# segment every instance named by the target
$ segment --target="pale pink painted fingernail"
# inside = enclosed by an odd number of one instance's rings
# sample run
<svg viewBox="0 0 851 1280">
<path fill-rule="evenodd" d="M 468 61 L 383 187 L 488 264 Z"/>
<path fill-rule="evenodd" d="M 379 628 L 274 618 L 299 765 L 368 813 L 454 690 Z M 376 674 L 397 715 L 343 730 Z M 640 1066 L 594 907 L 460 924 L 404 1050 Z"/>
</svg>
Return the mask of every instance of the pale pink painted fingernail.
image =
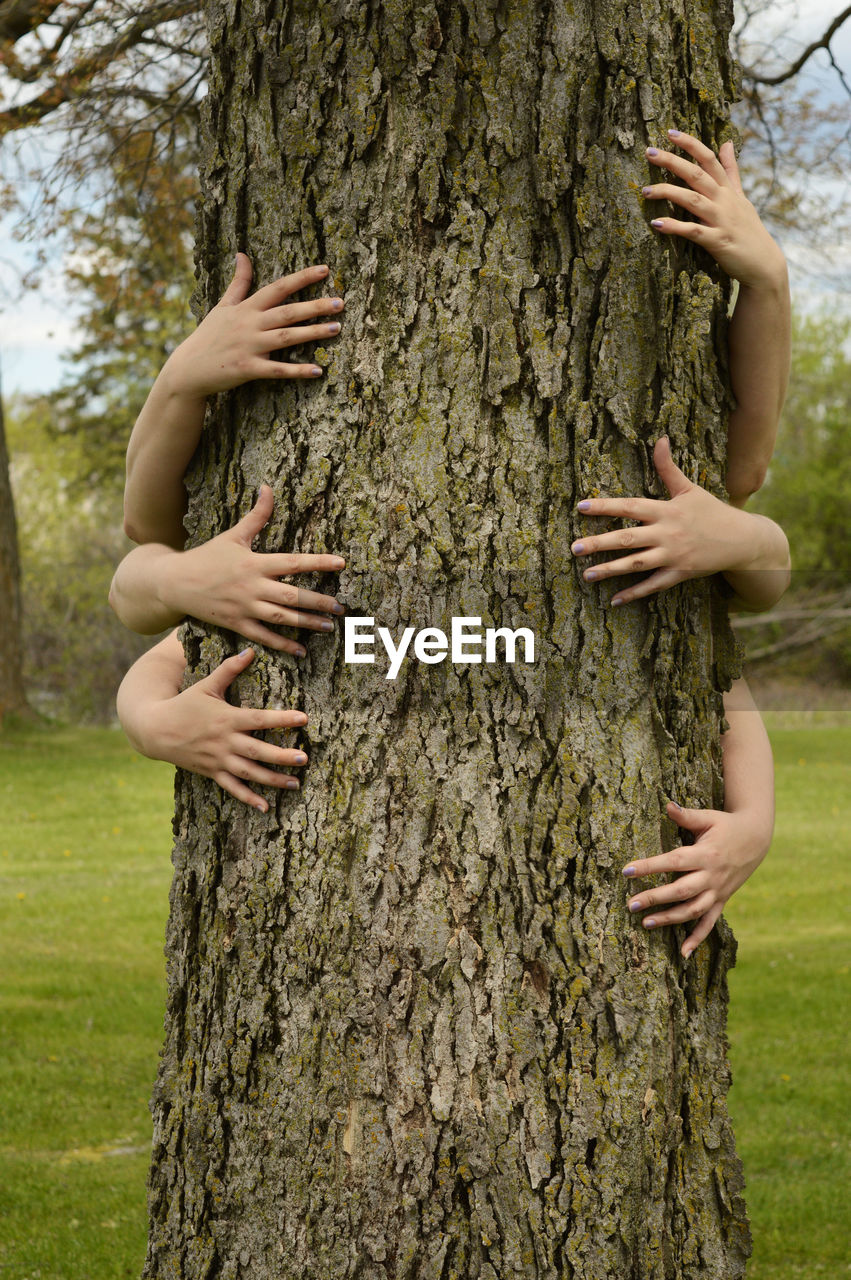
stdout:
<svg viewBox="0 0 851 1280">
<path fill-rule="evenodd" d="M 644 927 L 650 929 L 657 925 L 657 920 L 653 917 L 646 919 L 643 922 Z"/>
</svg>

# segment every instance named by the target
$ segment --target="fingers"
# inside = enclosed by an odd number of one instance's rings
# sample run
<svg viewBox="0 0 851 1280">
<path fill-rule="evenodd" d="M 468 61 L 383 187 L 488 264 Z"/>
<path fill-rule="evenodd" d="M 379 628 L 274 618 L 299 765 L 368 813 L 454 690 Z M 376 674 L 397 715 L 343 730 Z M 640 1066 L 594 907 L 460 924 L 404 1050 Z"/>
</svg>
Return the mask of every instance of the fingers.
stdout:
<svg viewBox="0 0 851 1280">
<path fill-rule="evenodd" d="M 257 501 L 254 506 L 230 531 L 249 548 L 253 540 L 263 529 L 271 517 L 274 507 L 274 496 L 270 486 L 262 484 Z"/>
<path fill-rule="evenodd" d="M 679 826 L 692 832 L 699 833 L 711 826 L 717 812 L 710 809 L 685 809 L 673 802 L 667 804 L 666 813 Z"/>
<path fill-rule="evenodd" d="M 340 615 L 345 612 L 345 606 L 333 597 L 304 589 L 291 584 L 275 583 L 269 585 L 270 595 L 266 602 L 276 606 L 285 606 L 304 611 L 330 613 Z"/>
<path fill-rule="evenodd" d="M 337 321 L 320 325 L 287 327 L 283 328 L 267 329 L 262 331 L 261 351 L 281 350 L 311 342 L 317 342 L 335 337 L 340 331 L 341 325 Z"/>
<path fill-rule="evenodd" d="M 259 796 L 233 775 L 222 769 L 213 776 L 213 780 L 236 799 L 264 813 L 268 812 L 269 805 L 263 798 Z"/>
<path fill-rule="evenodd" d="M 271 577 L 279 578 L 303 573 L 320 572 L 338 572 L 345 568 L 346 562 L 344 558 L 338 555 L 321 553 L 263 553 L 263 573 Z"/>
<path fill-rule="evenodd" d="M 292 730 L 304 727 L 308 722 L 308 715 L 301 710 L 277 708 L 246 708 L 235 708 L 236 720 L 239 732 L 245 734 L 276 730 Z"/>
<path fill-rule="evenodd" d="M 334 632 L 334 623 L 329 619 L 301 609 L 295 609 L 268 601 L 259 601 L 253 608 L 254 615 L 262 622 L 277 626 L 285 626 L 327 633 Z"/>
<path fill-rule="evenodd" d="M 254 620 L 248 620 L 240 624 L 240 630 L 247 638 L 275 651 L 289 653 L 298 658 L 306 657 L 306 650 L 302 644 L 292 638 L 283 636 L 271 630 Z"/>
<path fill-rule="evenodd" d="M 580 557 L 601 552 L 653 545 L 656 535 L 652 526 L 642 525 L 612 531 L 599 535 L 584 537 L 572 544 L 571 551 L 575 556 Z"/>
<path fill-rule="evenodd" d="M 267 768 L 235 753 L 225 758 L 225 771 L 240 780 L 253 782 L 265 786 L 288 789 L 296 789 L 300 785 L 298 779 L 290 775 Z"/>
<path fill-rule="evenodd" d="M 243 734 L 237 737 L 234 752 L 248 761 L 253 761 L 282 768 L 304 767 L 308 762 L 308 757 L 302 749 L 281 747 L 262 739 Z"/>
<path fill-rule="evenodd" d="M 630 899 L 628 906 L 631 913 L 662 905 L 696 899 L 699 894 L 707 890 L 707 873 L 699 869 L 671 883 L 659 886 Z"/>
<path fill-rule="evenodd" d="M 666 435 L 655 442 L 653 457 L 654 465 L 671 498 L 675 497 L 690 490 L 693 486 L 686 476 L 674 462 L 671 454 L 670 443 Z"/>
<path fill-rule="evenodd" d="M 657 167 L 666 169 L 684 180 L 696 191 L 711 195 L 715 187 L 728 185 L 725 170 L 712 150 L 693 136 L 669 129 L 668 136 L 673 144 L 685 151 L 691 159 L 654 147 L 647 147 L 645 154 L 648 160 Z"/>
<path fill-rule="evenodd" d="M 662 563 L 664 553 L 659 547 L 651 547 L 650 549 L 631 556 L 596 564 L 591 568 L 585 570 L 582 576 L 585 581 L 592 582 L 602 581 L 615 576 L 643 572 L 659 568 Z"/>
<path fill-rule="evenodd" d="M 649 577 L 634 585 L 621 591 L 611 599 L 610 605 L 614 607 L 623 605 L 670 588 L 689 578 L 689 574 L 684 571 L 671 568 L 664 568 L 652 573 Z"/>
<path fill-rule="evenodd" d="M 249 666 L 255 655 L 252 649 L 248 648 L 235 655 L 223 661 L 215 671 L 198 683 L 207 687 L 209 692 L 221 697 L 236 678 Z"/>
<path fill-rule="evenodd" d="M 642 194 L 645 199 L 658 201 L 665 200 L 708 222 L 711 218 L 713 210 L 713 205 L 707 197 L 688 188 L 663 183 L 642 188 Z"/>
<path fill-rule="evenodd" d="M 236 305 L 247 297 L 253 274 L 251 262 L 247 255 L 241 252 L 236 254 L 236 261 L 234 275 L 231 282 L 219 301 L 219 305 Z"/>
<path fill-rule="evenodd" d="M 321 377 L 323 373 L 322 367 L 315 364 L 300 364 L 266 359 L 259 357 L 246 363 L 246 371 L 245 381 L 260 379 L 315 379 Z"/>
<path fill-rule="evenodd" d="M 606 498 L 584 499 L 578 503 L 578 509 L 583 515 L 615 517 L 643 521 L 650 521 L 661 516 L 663 504 L 659 500 L 639 498 L 623 497 L 621 498 Z"/>
<path fill-rule="evenodd" d="M 313 300 L 272 308 L 265 312 L 262 318 L 262 327 L 266 329 L 287 328 L 320 317 L 327 317 L 333 313 L 342 311 L 345 305 L 342 299 L 337 297 L 323 297 Z"/>
<path fill-rule="evenodd" d="M 688 958 L 694 951 L 708 936 L 721 916 L 723 909 L 723 903 L 718 903 L 709 910 L 699 921 L 696 927 L 688 936 L 682 945 L 681 952 L 684 958 Z"/>
<path fill-rule="evenodd" d="M 696 845 L 689 845 L 654 856 L 648 859 L 632 861 L 623 870 L 623 874 L 626 879 L 636 879 L 651 875 L 693 871 L 702 865 L 704 854 Z"/>
<path fill-rule="evenodd" d="M 282 277 L 257 291 L 251 300 L 254 307 L 265 310 L 279 305 L 294 293 L 317 283 L 327 277 L 330 268 L 324 264 L 317 264 L 305 268 L 288 276 Z"/>
<path fill-rule="evenodd" d="M 681 923 L 701 916 L 715 905 L 715 896 L 712 890 L 707 890 L 678 906 L 666 910 L 658 911 L 654 910 L 652 915 L 641 920 L 644 928 L 651 929 L 665 925 Z"/>
<path fill-rule="evenodd" d="M 744 194 L 736 158 L 733 142 L 728 140 L 722 143 L 719 154 L 719 159 L 729 182 L 740 194 Z"/>
<path fill-rule="evenodd" d="M 268 812 L 269 805 L 263 798 L 253 791 L 233 772 L 223 768 L 213 776 L 213 780 L 235 798 L 264 813 Z M 272 774 L 276 781 L 263 784 L 276 786 L 280 789 L 297 790 L 300 786 L 298 779 L 280 774 Z"/>
</svg>

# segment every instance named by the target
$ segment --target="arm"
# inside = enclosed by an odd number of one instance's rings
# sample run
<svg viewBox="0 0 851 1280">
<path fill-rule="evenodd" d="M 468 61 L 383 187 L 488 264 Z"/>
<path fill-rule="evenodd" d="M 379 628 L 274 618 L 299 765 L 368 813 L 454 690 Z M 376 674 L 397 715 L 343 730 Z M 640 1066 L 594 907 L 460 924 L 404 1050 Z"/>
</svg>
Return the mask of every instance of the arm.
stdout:
<svg viewBox="0 0 851 1280">
<path fill-rule="evenodd" d="M 632 913 L 663 905 L 641 921 L 648 929 L 697 919 L 697 925 L 682 944 L 681 952 L 686 959 L 710 933 L 730 897 L 745 883 L 767 853 L 773 833 L 774 813 L 773 763 L 770 742 L 745 680 L 737 680 L 723 700 L 729 728 L 722 738 L 725 810 L 686 810 L 673 803 L 667 806 L 668 817 L 697 836 L 695 843 L 627 866 L 622 873 L 629 879 L 665 873 L 681 873 L 675 881 L 632 897 L 628 906 Z"/>
<path fill-rule="evenodd" d="M 586 499 L 579 503 L 579 510 L 587 516 L 614 516 L 642 522 L 637 526 L 583 538 L 570 548 L 578 558 L 600 552 L 636 548 L 637 553 L 594 565 L 583 573 L 585 581 L 601 581 L 614 576 L 652 570 L 651 575 L 634 586 L 618 590 L 611 602 L 616 607 L 689 579 L 721 572 L 736 592 L 732 607 L 758 612 L 771 608 L 788 588 L 791 574 L 788 540 L 778 525 L 766 517 L 749 513 L 723 502 L 691 482 L 673 462 L 667 438 L 663 437 L 654 446 L 654 464 L 670 495 L 669 501 L 638 498 Z"/>
<path fill-rule="evenodd" d="M 180 692 L 186 660 L 175 632 L 144 654 L 129 670 L 118 691 L 117 713 L 132 746 L 143 755 L 168 761 L 184 769 L 212 778 L 234 797 L 265 813 L 269 804 L 241 780 L 278 788 L 297 789 L 300 782 L 290 774 L 277 771 L 308 763 L 303 751 L 278 747 L 254 735 L 258 731 L 304 727 L 308 718 L 303 712 L 290 710 L 257 710 L 233 706 L 224 699 L 229 686 L 254 658 L 251 648 L 226 660 L 209 676 Z"/>
<path fill-rule="evenodd" d="M 727 274 L 739 281 L 739 294 L 728 332 L 730 378 L 736 406 L 729 419 L 727 488 L 731 503 L 740 507 L 762 484 L 771 458 L 789 376 L 791 345 L 791 308 L 787 267 L 782 251 L 765 229 L 754 206 L 744 197 L 732 142 L 723 143 L 718 157 L 697 139 L 673 129 L 667 135 L 695 161 L 653 148 L 647 149 L 648 160 L 686 181 L 686 187 L 663 183 L 643 189 L 646 198 L 669 201 L 700 219 L 697 223 L 662 217 L 651 221 L 655 230 L 690 240 L 708 251 Z"/>
<path fill-rule="evenodd" d="M 200 439 L 207 397 L 254 379 L 316 378 L 322 375 L 322 368 L 314 364 L 292 364 L 271 359 L 271 352 L 334 336 L 340 329 L 340 323 L 304 324 L 300 323 L 344 308 L 341 298 L 322 298 L 303 303 L 284 305 L 292 294 L 326 278 L 328 266 L 313 266 L 278 280 L 248 297 L 252 274 L 250 260 L 239 253 L 234 278 L 224 295 L 194 332 L 170 356 L 159 375 L 136 422 L 128 445 L 125 496 L 125 531 L 134 542 L 156 542 L 180 549 L 184 544 L 183 517 L 187 506 L 183 477 Z"/>
<path fill-rule="evenodd" d="M 343 558 L 329 555 L 255 553 L 251 544 L 271 517 L 274 499 L 270 487 L 263 485 L 257 504 L 236 526 L 196 548 L 182 552 L 164 544 L 152 543 L 133 549 L 119 565 L 110 588 L 109 603 L 125 625 L 144 634 L 154 634 L 191 616 L 230 630 L 273 649 L 304 656 L 304 646 L 269 629 L 272 624 L 330 632 L 334 625 L 326 615 L 344 613 L 344 608 L 335 598 L 280 582 L 281 577 L 312 572 L 338 572 L 346 566 Z"/>
</svg>

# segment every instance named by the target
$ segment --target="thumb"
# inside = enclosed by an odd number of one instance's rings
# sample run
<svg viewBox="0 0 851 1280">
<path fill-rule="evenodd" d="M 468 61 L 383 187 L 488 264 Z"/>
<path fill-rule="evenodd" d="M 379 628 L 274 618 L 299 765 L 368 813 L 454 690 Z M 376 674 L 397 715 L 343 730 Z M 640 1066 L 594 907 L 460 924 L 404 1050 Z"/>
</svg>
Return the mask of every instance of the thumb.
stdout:
<svg viewBox="0 0 851 1280">
<path fill-rule="evenodd" d="M 667 806 L 667 814 L 678 826 L 695 833 L 700 833 L 709 825 L 708 818 L 708 811 L 697 809 L 683 809 L 675 803 L 671 802 Z"/>
<path fill-rule="evenodd" d="M 236 256 L 236 261 L 234 275 L 231 282 L 219 301 L 219 305 L 235 305 L 246 298 L 252 281 L 252 264 L 246 254 L 239 252 Z"/>
<path fill-rule="evenodd" d="M 719 160 L 731 184 L 740 194 L 743 190 L 736 158 L 734 144 L 729 140 L 722 143 L 719 153 Z"/>
<path fill-rule="evenodd" d="M 259 534 L 268 522 L 274 509 L 274 496 L 270 486 L 263 484 L 261 488 L 257 501 L 254 506 L 233 528 L 231 532 L 237 536 L 240 541 L 250 548 L 254 538 Z"/>
<path fill-rule="evenodd" d="M 671 498 L 687 491 L 692 487 L 690 482 L 682 471 L 677 467 L 672 458 L 668 436 L 663 436 L 655 443 L 653 456 L 654 465 Z"/>
<path fill-rule="evenodd" d="M 222 697 L 233 682 L 250 664 L 255 655 L 254 650 L 250 648 L 246 648 L 238 654 L 231 656 L 220 664 L 210 675 L 200 682 L 206 686 L 207 692 L 215 696 Z"/>
</svg>

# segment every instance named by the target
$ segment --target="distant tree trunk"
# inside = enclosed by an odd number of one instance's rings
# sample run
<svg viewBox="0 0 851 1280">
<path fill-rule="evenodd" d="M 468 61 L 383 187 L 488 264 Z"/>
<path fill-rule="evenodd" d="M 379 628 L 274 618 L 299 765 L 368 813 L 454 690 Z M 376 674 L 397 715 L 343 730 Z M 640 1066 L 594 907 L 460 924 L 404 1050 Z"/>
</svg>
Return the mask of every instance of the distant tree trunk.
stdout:
<svg viewBox="0 0 851 1280">
<path fill-rule="evenodd" d="M 9 470 L 9 460 L 6 442 L 2 398 L 0 396 L 0 727 L 9 715 L 29 714 L 29 709 L 24 691 L 21 619 L 20 566 L 16 519 Z"/>
<path fill-rule="evenodd" d="M 326 3 L 208 0 L 212 59 L 198 259 L 203 310 L 221 294 L 238 248 L 250 252 L 259 284 L 308 262 L 327 261 L 348 309 L 321 385 L 252 385 L 217 403 L 190 481 L 192 539 L 203 540 L 232 523 L 268 479 L 278 502 L 265 547 L 338 550 L 350 558 L 340 587 L 350 609 L 398 632 L 464 615 L 536 631 L 536 665 L 427 666 L 409 659 L 393 682 L 385 666 L 346 666 L 341 638 L 312 637 L 304 664 L 261 653 L 239 686 L 241 701 L 305 707 L 311 760 L 300 795 L 277 795 L 266 818 L 233 802 L 209 782 L 184 775 L 178 785 L 166 1037 L 156 1095 L 147 1277 L 301 1280 L 508 1280 L 509 1276 L 563 1280 L 732 1280 L 743 1275 L 749 1242 L 740 1168 L 727 1115 L 726 980 L 735 945 L 725 926 L 684 966 L 680 930 L 649 933 L 628 915 L 621 866 L 675 841 L 664 804 L 718 805 L 721 693 L 733 669 L 729 634 L 706 581 L 616 611 L 606 606 L 613 592 L 583 583 L 569 552 L 583 495 L 657 491 L 649 448 L 663 431 L 693 478 L 721 490 L 727 397 L 717 358 L 724 345 L 725 292 L 706 259 L 653 236 L 639 192 L 649 173 L 642 151 L 674 125 L 719 141 L 731 99 L 730 4 L 554 2 Z M 198 675 L 241 645 L 234 637 L 191 625 L 186 650 Z"/>
</svg>

